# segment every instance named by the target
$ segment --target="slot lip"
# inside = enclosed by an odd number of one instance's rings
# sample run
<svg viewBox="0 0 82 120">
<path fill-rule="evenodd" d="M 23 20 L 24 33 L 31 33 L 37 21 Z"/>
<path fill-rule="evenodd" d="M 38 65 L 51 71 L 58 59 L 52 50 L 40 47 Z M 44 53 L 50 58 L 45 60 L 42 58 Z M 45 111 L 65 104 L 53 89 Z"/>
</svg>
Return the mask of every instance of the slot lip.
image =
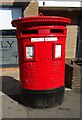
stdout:
<svg viewBox="0 0 82 120">
<path fill-rule="evenodd" d="M 31 30 L 25 30 L 21 31 L 22 35 L 37 35 L 41 34 L 40 31 L 41 30 L 35 29 Z M 64 34 L 64 30 L 62 29 L 50 29 L 49 33 L 50 31 L 50 33 L 47 34 Z M 45 34 L 46 34 L 46 33 L 45 32 Z"/>
<path fill-rule="evenodd" d="M 36 36 L 39 35 L 37 36 L 42 35 L 42 36 L 45 35 L 51 35 L 49 36 L 56 35 L 64 35 L 65 34 L 65 30 L 66 30 L 65 26 L 59 26 L 61 25 L 57 26 L 50 26 L 52 25 L 48 26 L 44 25 L 46 26 L 35 26 L 37 27 L 33 26 L 35 27 L 28 27 L 27 29 L 25 25 L 24 27 L 22 26 L 23 27 L 18 30 L 19 32 L 18 33 L 18 37 L 21 36 L 21 37 L 24 36 L 22 37 L 28 36 L 28 37 L 32 35 Z M 42 32 L 43 29 L 44 32 Z M 46 30 L 47 30 L 47 31 L 46 32 Z"/>
</svg>

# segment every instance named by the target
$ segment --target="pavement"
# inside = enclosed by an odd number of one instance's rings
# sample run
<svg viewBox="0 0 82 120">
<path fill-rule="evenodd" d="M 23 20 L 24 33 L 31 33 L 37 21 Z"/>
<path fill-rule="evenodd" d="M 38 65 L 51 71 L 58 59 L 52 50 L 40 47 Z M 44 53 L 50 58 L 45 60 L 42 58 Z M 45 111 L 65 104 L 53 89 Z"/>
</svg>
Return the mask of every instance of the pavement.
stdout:
<svg viewBox="0 0 82 120">
<path fill-rule="evenodd" d="M 20 88 L 20 83 L 19 72 L 18 68 L 4 68 L 2 71 L 2 72 L 0 76 L 0 84 L 2 84 L 2 88 L 4 89 L 0 89 L 0 101 L 1 99 L 0 103 L 2 103 L 0 108 L 3 108 L 1 109 L 0 110 L 0 117 L 5 118 L 77 118 L 75 119 L 80 118 L 80 89 L 73 90 L 69 89 L 66 88 L 65 91 L 65 95 L 64 102 L 60 105 L 55 107 L 49 108 L 41 109 L 26 107 L 20 103 L 20 92 L 19 94 Z"/>
</svg>

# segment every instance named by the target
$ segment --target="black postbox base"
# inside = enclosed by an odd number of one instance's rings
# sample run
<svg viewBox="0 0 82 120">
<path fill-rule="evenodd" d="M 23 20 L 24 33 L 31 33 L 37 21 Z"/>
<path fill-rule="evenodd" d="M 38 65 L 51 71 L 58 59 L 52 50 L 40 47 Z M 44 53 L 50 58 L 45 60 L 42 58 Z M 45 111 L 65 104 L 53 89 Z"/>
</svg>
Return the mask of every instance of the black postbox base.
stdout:
<svg viewBox="0 0 82 120">
<path fill-rule="evenodd" d="M 34 108 L 48 108 L 56 106 L 62 103 L 64 99 L 64 87 L 60 87 L 62 88 L 53 89 L 55 90 L 40 91 L 33 91 L 25 89 L 22 89 L 22 87 L 20 93 L 21 97 L 21 101 L 23 105 Z"/>
</svg>

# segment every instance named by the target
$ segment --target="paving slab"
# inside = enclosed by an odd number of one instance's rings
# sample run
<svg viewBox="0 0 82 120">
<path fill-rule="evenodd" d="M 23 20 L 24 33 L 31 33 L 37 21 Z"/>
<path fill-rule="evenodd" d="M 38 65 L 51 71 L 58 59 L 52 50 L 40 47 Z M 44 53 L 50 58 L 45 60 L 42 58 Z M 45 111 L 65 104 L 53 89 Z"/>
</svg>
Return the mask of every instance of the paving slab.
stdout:
<svg viewBox="0 0 82 120">
<path fill-rule="evenodd" d="M 28 118 L 80 118 L 80 94 L 78 93 L 76 93 L 72 91 L 66 91 L 65 94 L 65 98 L 63 104 L 59 105 L 59 106 L 47 109 L 32 109 L 28 110 Z"/>
<path fill-rule="evenodd" d="M 80 94 L 79 92 L 75 92 L 71 90 L 70 91 L 66 91 L 65 93 L 65 97 L 64 102 L 60 105 L 56 107 L 41 109 L 34 108 L 30 108 L 26 107 L 21 104 L 20 104 L 18 100 L 16 100 L 16 98 L 10 96 L 4 95 L 2 97 L 2 114 L 3 118 L 80 118 Z"/>
<path fill-rule="evenodd" d="M 13 100 L 13 99 L 6 95 L 3 95 L 2 98 L 2 118 L 27 118 L 27 108 L 21 105 L 17 102 Z"/>
</svg>

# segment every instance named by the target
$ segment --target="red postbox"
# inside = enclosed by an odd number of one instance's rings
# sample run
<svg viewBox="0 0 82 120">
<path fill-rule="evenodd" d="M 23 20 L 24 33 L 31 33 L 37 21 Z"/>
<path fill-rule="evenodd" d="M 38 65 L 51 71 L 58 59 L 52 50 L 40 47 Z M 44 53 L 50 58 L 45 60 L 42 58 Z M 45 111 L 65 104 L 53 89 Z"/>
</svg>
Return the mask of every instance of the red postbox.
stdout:
<svg viewBox="0 0 82 120">
<path fill-rule="evenodd" d="M 71 22 L 71 20 L 67 18 L 55 16 L 54 17 L 48 16 L 37 16 L 33 17 L 30 17 L 17 19 L 12 21 L 12 25 L 15 27 L 17 27 L 17 33 L 18 47 L 19 57 L 20 77 L 21 93 L 22 99 L 25 104 L 30 103 L 31 106 L 32 104 L 32 107 L 49 107 L 53 106 L 57 103 L 58 104 L 62 102 L 64 97 L 64 86 L 65 66 L 65 51 L 66 31 L 66 24 L 70 24 Z"/>
</svg>

